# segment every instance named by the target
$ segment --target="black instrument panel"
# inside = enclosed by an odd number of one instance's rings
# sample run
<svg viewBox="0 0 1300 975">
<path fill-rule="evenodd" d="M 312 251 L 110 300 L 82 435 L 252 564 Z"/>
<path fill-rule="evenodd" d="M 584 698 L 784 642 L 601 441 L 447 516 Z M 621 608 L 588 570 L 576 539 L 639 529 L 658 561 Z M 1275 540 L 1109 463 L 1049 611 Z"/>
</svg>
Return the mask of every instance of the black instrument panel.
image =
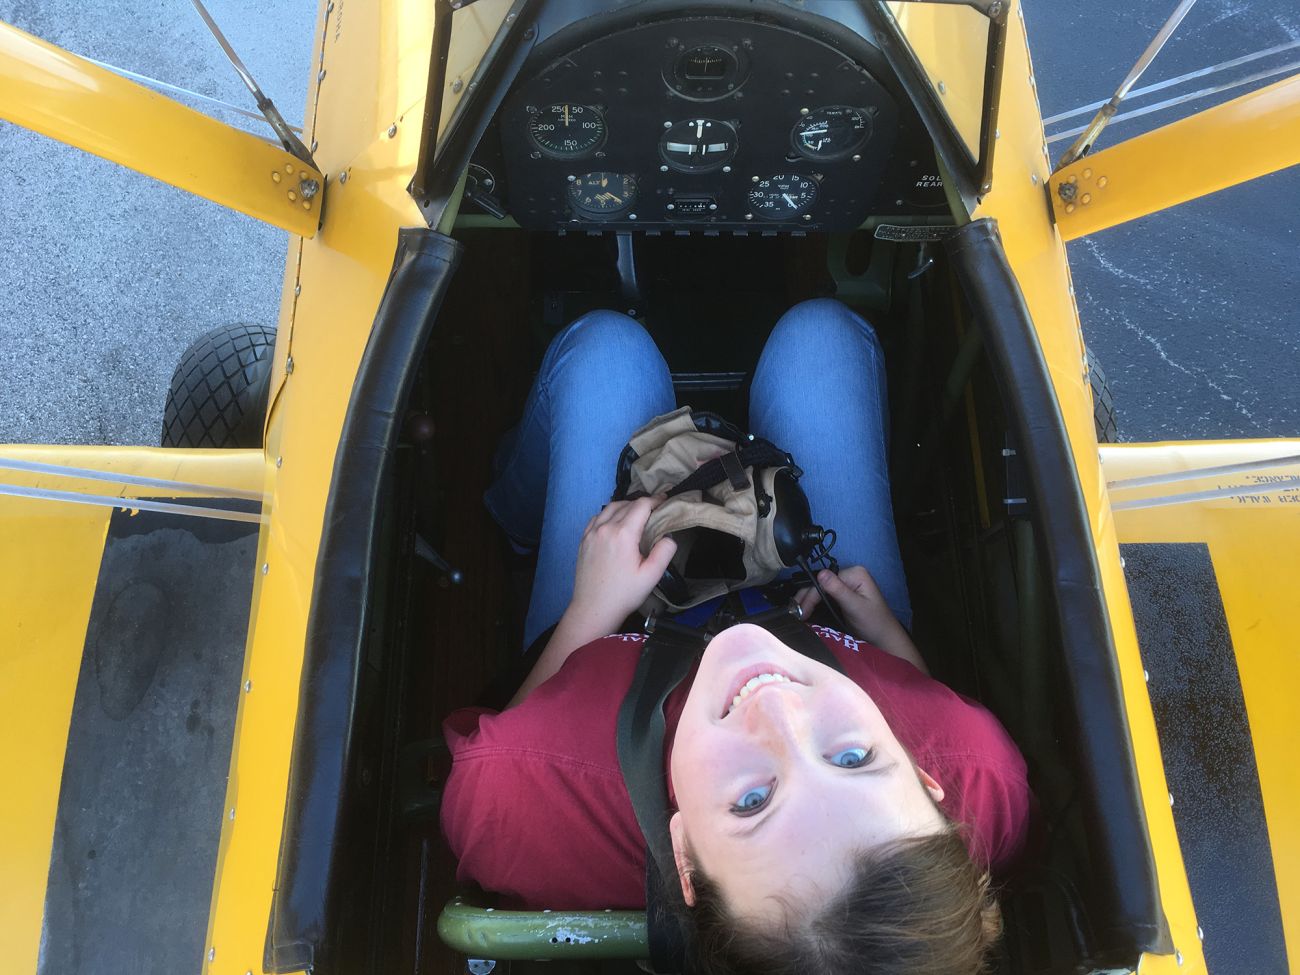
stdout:
<svg viewBox="0 0 1300 975">
<path fill-rule="evenodd" d="M 935 213 L 947 204 L 934 172 L 933 152 L 919 125 L 901 125 L 897 101 L 865 68 L 824 41 L 774 23 L 701 16 L 647 23 L 594 38 L 528 75 L 511 91 L 495 121 L 502 154 L 489 160 L 487 140 L 474 159 L 493 170 L 494 191 L 510 215 L 526 229 L 791 230 L 848 230 L 872 214 Z"/>
</svg>

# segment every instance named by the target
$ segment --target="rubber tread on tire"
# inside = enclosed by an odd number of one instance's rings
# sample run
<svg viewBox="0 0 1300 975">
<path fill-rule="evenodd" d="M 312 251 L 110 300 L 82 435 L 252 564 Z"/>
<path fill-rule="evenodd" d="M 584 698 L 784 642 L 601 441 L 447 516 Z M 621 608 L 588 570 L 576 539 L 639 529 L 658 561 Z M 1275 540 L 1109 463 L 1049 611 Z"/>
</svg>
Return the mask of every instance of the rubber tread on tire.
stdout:
<svg viewBox="0 0 1300 975">
<path fill-rule="evenodd" d="M 269 392 L 271 364 L 276 332 L 274 327 L 240 323 L 218 327 L 202 335 L 183 354 L 171 380 L 164 412 L 161 442 L 164 447 L 208 447 L 225 448 L 261 446 Z"/>
<path fill-rule="evenodd" d="M 1104 371 L 1092 350 L 1087 349 L 1088 372 L 1094 407 L 1094 420 L 1097 439 L 1099 443 L 1114 443 L 1119 441 L 1118 427 L 1113 396 Z"/>
</svg>

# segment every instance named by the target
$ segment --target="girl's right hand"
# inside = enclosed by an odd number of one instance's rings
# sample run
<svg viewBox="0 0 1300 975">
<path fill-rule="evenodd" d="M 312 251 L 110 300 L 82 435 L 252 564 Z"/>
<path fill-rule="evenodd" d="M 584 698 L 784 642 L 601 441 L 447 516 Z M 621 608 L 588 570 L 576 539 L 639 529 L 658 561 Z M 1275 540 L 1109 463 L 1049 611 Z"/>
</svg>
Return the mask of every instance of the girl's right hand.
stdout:
<svg viewBox="0 0 1300 975">
<path fill-rule="evenodd" d="M 643 559 L 640 548 L 641 537 L 650 514 L 663 497 L 611 502 L 587 524 L 579 549 L 573 597 L 566 615 L 603 635 L 615 631 L 628 615 L 638 609 L 658 583 L 676 550 L 676 543 L 669 537 L 661 538 Z"/>
</svg>

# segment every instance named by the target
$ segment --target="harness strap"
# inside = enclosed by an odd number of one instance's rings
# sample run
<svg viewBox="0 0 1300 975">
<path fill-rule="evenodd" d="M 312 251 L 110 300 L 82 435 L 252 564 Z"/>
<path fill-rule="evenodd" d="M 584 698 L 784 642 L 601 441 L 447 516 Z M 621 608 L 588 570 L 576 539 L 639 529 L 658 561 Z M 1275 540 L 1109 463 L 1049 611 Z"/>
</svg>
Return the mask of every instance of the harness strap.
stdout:
<svg viewBox="0 0 1300 975">
<path fill-rule="evenodd" d="M 743 473 L 743 468 L 783 467 L 791 464 L 791 456 L 768 441 L 756 438 L 753 442 L 743 443 L 733 451 L 704 463 L 667 493 L 670 498 L 688 491 L 709 489 L 725 480 L 731 480 L 735 490 L 742 490 L 750 486 Z M 744 484 L 738 487 L 736 479 L 737 473 Z"/>
</svg>

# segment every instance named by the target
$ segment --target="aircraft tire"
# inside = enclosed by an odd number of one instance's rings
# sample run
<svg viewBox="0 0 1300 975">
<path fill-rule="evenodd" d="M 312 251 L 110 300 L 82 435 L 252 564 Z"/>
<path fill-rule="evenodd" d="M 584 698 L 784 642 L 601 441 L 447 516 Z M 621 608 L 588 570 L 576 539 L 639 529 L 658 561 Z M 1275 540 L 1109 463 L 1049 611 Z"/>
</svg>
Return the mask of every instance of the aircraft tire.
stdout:
<svg viewBox="0 0 1300 975">
<path fill-rule="evenodd" d="M 271 363 L 276 333 L 275 328 L 256 324 L 237 323 L 219 327 L 202 335 L 184 353 L 171 379 L 164 412 L 161 441 L 163 447 L 249 448 L 261 446 L 270 386 Z"/>
<path fill-rule="evenodd" d="M 1117 420 L 1113 396 L 1104 372 L 1098 359 L 1091 349 L 1087 349 L 1088 372 L 1094 407 L 1094 420 L 1097 439 L 1099 443 L 1113 443 L 1119 440 Z"/>
</svg>

